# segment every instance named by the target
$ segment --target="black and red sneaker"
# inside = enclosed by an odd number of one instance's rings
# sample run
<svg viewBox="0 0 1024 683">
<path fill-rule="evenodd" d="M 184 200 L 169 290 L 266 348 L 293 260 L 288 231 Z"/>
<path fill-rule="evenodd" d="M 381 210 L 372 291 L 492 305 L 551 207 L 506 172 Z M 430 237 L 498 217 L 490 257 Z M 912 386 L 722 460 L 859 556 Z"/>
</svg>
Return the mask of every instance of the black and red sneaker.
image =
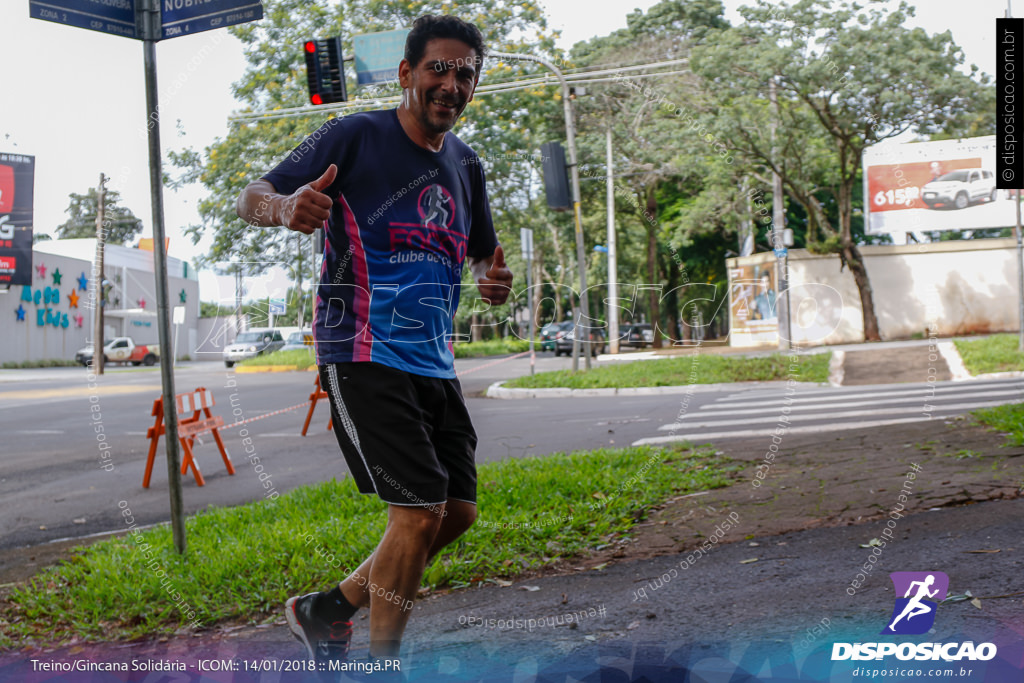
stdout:
<svg viewBox="0 0 1024 683">
<path fill-rule="evenodd" d="M 346 662 L 352 635 L 352 621 L 329 622 L 315 615 L 312 608 L 316 597 L 320 594 L 315 592 L 299 597 L 289 598 L 285 603 L 286 618 L 293 634 L 306 648 L 311 659 L 319 663 L 333 661 Z"/>
</svg>

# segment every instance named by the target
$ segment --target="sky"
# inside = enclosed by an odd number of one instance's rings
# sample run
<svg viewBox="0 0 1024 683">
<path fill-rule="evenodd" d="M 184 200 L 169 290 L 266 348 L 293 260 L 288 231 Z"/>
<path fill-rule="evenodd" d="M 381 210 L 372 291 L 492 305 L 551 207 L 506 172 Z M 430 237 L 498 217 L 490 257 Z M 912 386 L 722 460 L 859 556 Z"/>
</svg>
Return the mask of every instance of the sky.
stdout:
<svg viewBox="0 0 1024 683">
<path fill-rule="evenodd" d="M 67 219 L 68 196 L 97 186 L 101 171 L 109 177 L 108 188 L 120 191 L 123 203 L 144 221 L 143 237 L 152 235 L 142 45 L 139 41 L 29 18 L 29 0 L 2 0 L 0 14 L 0 151 L 34 156 L 36 161 L 34 230 L 50 234 Z M 201 149 L 228 133 L 228 115 L 239 106 L 231 94 L 231 84 L 240 78 L 245 68 L 241 43 L 222 29 L 162 41 L 156 46 L 161 117 L 161 141 L 164 152 L 190 147 Z M 933 33 L 949 30 L 971 64 L 992 75 L 995 70 L 995 18 L 1004 16 L 1007 0 L 975 0 L 966 12 L 964 0 L 915 0 L 916 16 L 910 23 Z M 658 0 L 543 0 L 551 27 L 562 31 L 560 46 L 567 50 L 572 44 L 625 26 L 625 17 L 633 7 L 646 10 Z M 194 246 L 182 230 L 198 220 L 197 203 L 206 193 L 200 185 L 176 192 L 164 189 L 165 226 L 171 256 L 191 261 L 208 250 L 209 239 Z M 233 281 L 203 270 L 200 274 L 200 296 L 203 301 L 233 300 Z M 251 294 L 282 294 L 287 282 L 279 280 L 249 284 Z M 736 10 L 744 1 L 725 0 L 728 18 L 733 24 L 743 20 Z M 1016 0 L 1016 15 L 1024 17 L 1024 0 Z"/>
</svg>

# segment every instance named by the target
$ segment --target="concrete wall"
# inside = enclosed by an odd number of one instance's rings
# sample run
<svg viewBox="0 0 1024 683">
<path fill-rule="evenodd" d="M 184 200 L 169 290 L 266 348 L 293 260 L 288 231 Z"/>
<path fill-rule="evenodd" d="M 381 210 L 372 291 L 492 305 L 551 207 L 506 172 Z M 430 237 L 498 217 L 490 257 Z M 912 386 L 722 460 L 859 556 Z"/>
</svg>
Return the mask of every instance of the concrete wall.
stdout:
<svg viewBox="0 0 1024 683">
<path fill-rule="evenodd" d="M 861 246 L 873 293 L 873 298 L 881 335 L 884 340 L 908 338 L 916 334 L 927 336 L 926 330 L 941 336 L 948 336 L 1018 330 L 1016 244 L 1014 239 L 984 239 L 894 246 Z M 837 344 L 864 341 L 861 297 L 849 269 L 840 270 L 840 261 L 837 255 L 816 256 L 804 250 L 792 250 L 789 259 L 792 308 L 791 323 L 793 341 L 802 344 Z M 771 252 L 748 257 L 727 260 L 729 267 L 770 264 L 776 259 Z M 741 332 L 731 339 L 732 346 L 773 346 L 778 340 L 753 339 Z"/>
</svg>

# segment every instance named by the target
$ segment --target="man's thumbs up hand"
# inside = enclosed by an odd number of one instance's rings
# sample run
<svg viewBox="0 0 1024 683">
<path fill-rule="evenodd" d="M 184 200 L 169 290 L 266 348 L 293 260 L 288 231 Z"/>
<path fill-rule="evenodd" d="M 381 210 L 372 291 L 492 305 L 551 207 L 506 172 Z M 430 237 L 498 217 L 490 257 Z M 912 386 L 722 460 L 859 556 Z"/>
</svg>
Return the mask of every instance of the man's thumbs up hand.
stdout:
<svg viewBox="0 0 1024 683">
<path fill-rule="evenodd" d="M 324 192 L 334 181 L 339 170 L 335 164 L 331 164 L 319 178 L 299 188 L 285 199 L 280 208 L 281 223 L 288 228 L 308 235 L 320 228 L 329 217 L 333 200 Z"/>
<path fill-rule="evenodd" d="M 483 278 L 477 278 L 477 285 L 482 298 L 490 304 L 495 305 L 501 305 L 507 300 L 513 279 L 513 275 L 505 263 L 503 247 L 497 246 L 487 268 Z"/>
</svg>

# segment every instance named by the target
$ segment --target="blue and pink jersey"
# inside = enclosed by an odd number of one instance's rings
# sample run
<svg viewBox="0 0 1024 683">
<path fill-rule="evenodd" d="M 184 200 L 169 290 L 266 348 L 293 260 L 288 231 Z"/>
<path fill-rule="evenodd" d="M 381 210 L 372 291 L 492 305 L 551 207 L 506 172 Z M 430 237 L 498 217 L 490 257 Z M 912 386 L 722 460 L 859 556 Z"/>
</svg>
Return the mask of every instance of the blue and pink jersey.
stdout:
<svg viewBox="0 0 1024 683">
<path fill-rule="evenodd" d="M 356 114 L 327 122 L 263 178 L 285 195 L 320 177 L 333 162 L 339 173 L 325 193 L 335 201 L 327 224 L 326 245 L 314 310 L 314 335 L 318 364 L 371 360 L 418 375 L 455 378 L 450 338 L 460 294 L 462 268 L 466 257 L 489 257 L 498 244 L 490 212 L 482 166 L 474 151 L 450 132 L 445 135 L 442 151 L 434 153 L 415 144 L 405 133 L 394 110 Z"/>
</svg>

